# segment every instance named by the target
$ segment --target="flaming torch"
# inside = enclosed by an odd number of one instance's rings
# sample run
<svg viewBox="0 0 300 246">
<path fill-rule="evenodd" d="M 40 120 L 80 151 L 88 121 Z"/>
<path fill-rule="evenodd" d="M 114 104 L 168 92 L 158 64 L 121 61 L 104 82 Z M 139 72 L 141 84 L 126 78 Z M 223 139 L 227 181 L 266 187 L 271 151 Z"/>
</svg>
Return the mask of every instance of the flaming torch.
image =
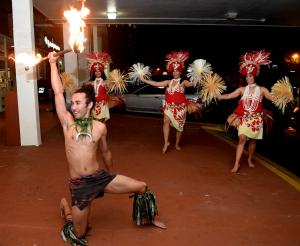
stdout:
<svg viewBox="0 0 300 246">
<path fill-rule="evenodd" d="M 82 7 L 80 11 L 74 8 L 72 8 L 69 10 L 64 12 L 64 15 L 67 20 L 69 24 L 69 28 L 70 34 L 69 43 L 72 48 L 73 46 L 73 51 L 76 52 L 82 52 L 84 49 L 84 45 L 83 45 L 86 40 L 86 39 L 84 35 L 84 29 L 86 26 L 85 21 L 84 21 L 89 13 L 90 13 L 89 9 L 84 6 L 84 1 L 82 1 Z M 74 47 L 76 47 L 76 50 L 74 50 Z"/>
<path fill-rule="evenodd" d="M 82 7 L 80 11 L 73 7 L 72 6 L 70 10 L 64 11 L 64 15 L 67 20 L 69 24 L 69 28 L 70 34 L 69 43 L 72 48 L 66 49 L 62 51 L 55 53 L 54 57 L 55 56 L 60 56 L 67 53 L 72 51 L 76 53 L 81 53 L 84 49 L 84 42 L 87 40 L 84 36 L 84 28 L 86 27 L 85 20 L 90 12 L 89 9 L 84 6 L 84 0 L 82 2 Z M 48 57 L 42 57 L 39 53 L 35 55 L 34 53 L 30 55 L 22 53 L 15 58 L 9 57 L 14 60 L 18 63 L 21 63 L 25 65 L 25 71 L 29 70 L 29 68 L 34 66 L 38 64 L 43 61 L 48 59 Z"/>
</svg>

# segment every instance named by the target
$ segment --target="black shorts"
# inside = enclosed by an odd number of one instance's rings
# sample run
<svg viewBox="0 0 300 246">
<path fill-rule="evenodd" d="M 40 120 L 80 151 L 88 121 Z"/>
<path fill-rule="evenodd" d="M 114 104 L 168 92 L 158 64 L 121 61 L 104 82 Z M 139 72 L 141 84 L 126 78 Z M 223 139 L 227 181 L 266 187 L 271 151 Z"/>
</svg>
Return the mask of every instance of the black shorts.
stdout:
<svg viewBox="0 0 300 246">
<path fill-rule="evenodd" d="M 99 170 L 95 172 L 95 173 L 77 178 L 71 179 L 69 181 L 69 186 L 71 194 L 72 202 L 72 206 L 77 206 L 81 210 L 88 206 L 93 200 L 99 197 L 104 197 L 104 190 L 107 185 L 116 177 L 116 174 L 111 174 L 104 170 Z"/>
</svg>

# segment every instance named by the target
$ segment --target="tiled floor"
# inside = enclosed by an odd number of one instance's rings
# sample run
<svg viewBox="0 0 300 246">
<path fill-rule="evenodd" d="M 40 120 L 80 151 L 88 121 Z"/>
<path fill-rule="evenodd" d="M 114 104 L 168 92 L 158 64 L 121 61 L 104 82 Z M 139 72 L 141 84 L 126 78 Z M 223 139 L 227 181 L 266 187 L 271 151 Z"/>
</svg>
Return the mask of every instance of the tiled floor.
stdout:
<svg viewBox="0 0 300 246">
<path fill-rule="evenodd" d="M 245 156 L 239 174 L 229 173 L 234 161 L 235 147 L 203 130 L 197 123 L 187 123 L 182 141 L 182 150 L 177 152 L 173 146 L 165 155 L 161 154 L 162 140 L 162 120 L 132 116 L 113 115 L 108 124 L 108 140 L 113 155 L 115 171 L 147 182 L 149 186 L 156 194 L 160 217 L 168 226 L 168 230 L 162 230 L 152 227 L 138 228 L 131 222 L 131 212 L 132 200 L 126 195 L 114 195 L 106 194 L 104 198 L 94 201 L 92 212 L 92 232 L 88 238 L 90 246 L 162 245 L 166 246 L 173 245 L 213 245 L 231 246 L 236 245 L 300 245 L 300 198 L 299 191 L 257 162 L 254 169 L 247 168 Z M 0 246 L 52 246 L 65 245 L 58 234 L 63 222 L 59 216 L 58 204 L 62 195 L 70 199 L 67 184 L 68 174 L 62 132 L 55 113 L 41 109 L 42 146 L 36 147 L 5 146 L 1 139 L 0 149 Z M 2 140 L 5 132 L 2 115 L 0 119 L 0 136 Z M 172 145 L 174 142 L 174 131 L 172 135 Z"/>
</svg>

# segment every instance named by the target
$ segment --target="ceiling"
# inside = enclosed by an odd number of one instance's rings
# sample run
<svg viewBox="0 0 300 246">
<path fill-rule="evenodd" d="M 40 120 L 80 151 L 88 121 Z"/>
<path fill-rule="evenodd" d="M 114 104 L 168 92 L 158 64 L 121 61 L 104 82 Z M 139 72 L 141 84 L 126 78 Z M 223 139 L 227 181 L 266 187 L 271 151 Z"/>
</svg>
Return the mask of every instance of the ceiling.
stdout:
<svg viewBox="0 0 300 246">
<path fill-rule="evenodd" d="M 300 0 L 209 0 L 104 0 L 86 0 L 85 6 L 89 8 L 91 12 L 86 23 L 93 24 L 141 24 L 174 25 L 215 25 L 220 26 L 224 25 L 237 26 L 263 26 L 286 27 L 300 27 Z M 34 7 L 43 14 L 51 21 L 55 23 L 62 23 L 64 20 L 63 11 L 69 9 L 71 5 L 80 10 L 81 4 L 79 0 L 33 0 Z M 114 20 L 108 20 L 106 14 L 109 9 L 117 11 L 117 18 Z"/>
</svg>

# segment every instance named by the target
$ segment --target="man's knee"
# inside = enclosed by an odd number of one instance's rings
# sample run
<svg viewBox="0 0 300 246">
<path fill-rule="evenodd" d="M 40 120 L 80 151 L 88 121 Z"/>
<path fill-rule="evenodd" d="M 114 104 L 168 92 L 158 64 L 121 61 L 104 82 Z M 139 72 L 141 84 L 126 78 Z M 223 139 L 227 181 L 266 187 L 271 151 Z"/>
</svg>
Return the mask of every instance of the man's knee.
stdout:
<svg viewBox="0 0 300 246">
<path fill-rule="evenodd" d="M 140 187 L 139 192 L 142 193 L 146 192 L 147 190 L 147 184 L 144 182 L 140 182 Z"/>
</svg>

